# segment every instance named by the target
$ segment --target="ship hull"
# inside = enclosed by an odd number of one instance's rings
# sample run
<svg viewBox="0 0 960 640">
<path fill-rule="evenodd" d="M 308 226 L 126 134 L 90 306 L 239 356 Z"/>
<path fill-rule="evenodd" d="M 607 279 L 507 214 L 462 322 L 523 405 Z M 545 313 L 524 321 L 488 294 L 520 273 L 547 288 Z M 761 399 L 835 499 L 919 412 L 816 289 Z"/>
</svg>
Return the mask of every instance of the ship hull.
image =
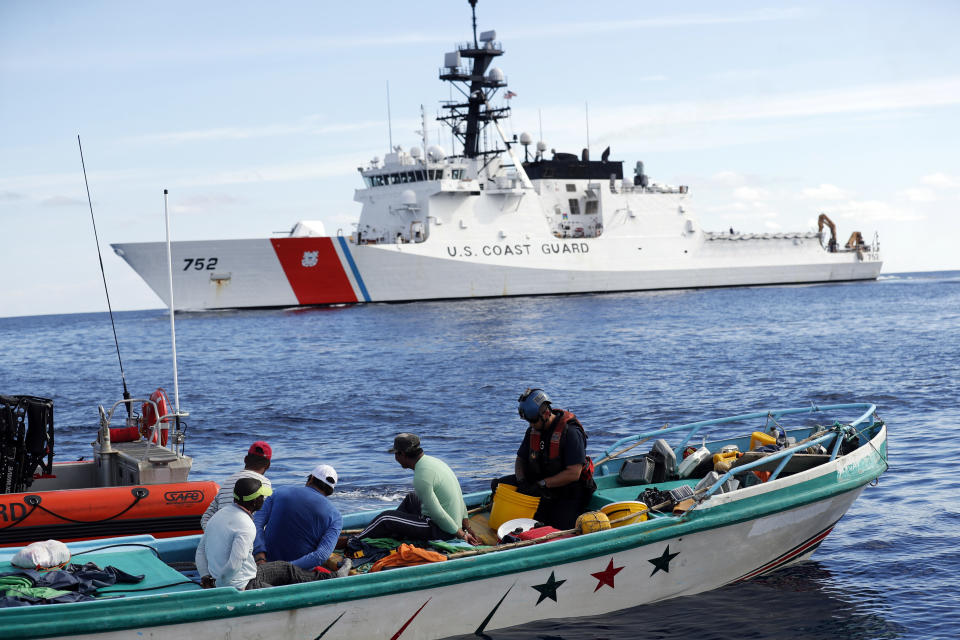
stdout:
<svg viewBox="0 0 960 640">
<path fill-rule="evenodd" d="M 877 279 L 883 263 L 868 253 L 824 251 L 816 240 L 800 236 L 724 242 L 705 240 L 680 242 L 672 239 L 596 238 L 505 241 L 474 245 L 443 242 L 356 245 L 347 236 L 172 242 L 175 309 L 184 310 L 279 307 L 530 295 L 590 293 L 693 288 L 832 282 Z M 165 243 L 120 243 L 112 246 L 147 283 L 165 304 L 169 305 L 168 269 Z"/>
</svg>

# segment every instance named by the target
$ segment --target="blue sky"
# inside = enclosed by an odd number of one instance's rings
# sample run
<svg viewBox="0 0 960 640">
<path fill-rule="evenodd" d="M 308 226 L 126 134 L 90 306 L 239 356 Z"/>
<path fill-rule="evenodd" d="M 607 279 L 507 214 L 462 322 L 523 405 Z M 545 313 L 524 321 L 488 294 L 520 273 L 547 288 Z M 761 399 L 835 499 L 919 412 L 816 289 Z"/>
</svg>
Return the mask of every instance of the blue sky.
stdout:
<svg viewBox="0 0 960 640">
<path fill-rule="evenodd" d="M 109 248 L 109 242 L 163 240 L 163 188 L 169 189 L 174 240 L 267 237 L 303 219 L 323 219 L 329 232 L 349 229 L 360 208 L 351 198 L 360 181 L 355 168 L 387 150 L 386 83 L 390 84 L 394 144 L 416 145 L 421 103 L 432 117 L 449 90 L 436 78 L 445 53 L 471 35 L 467 1 L 331 3 L 311 2 L 24 2 L 4 0 L 0 4 L 0 218 L 0 316 L 105 310 L 105 304 L 76 140 L 81 135 L 111 298 L 116 309 L 158 308 L 162 303 Z M 539 134 L 538 114 L 548 147 L 576 152 L 586 145 L 586 111 L 594 154 L 606 147 L 629 167 L 641 159 L 654 181 L 690 185 L 693 210 L 706 230 L 811 230 L 820 211 L 830 213 L 844 241 L 852 230 L 879 234 L 887 272 L 960 268 L 960 91 L 960 2 L 755 3 L 523 2 L 479 0 L 478 29 L 495 29 L 506 53 L 498 62 L 516 96 L 507 132 Z"/>
</svg>

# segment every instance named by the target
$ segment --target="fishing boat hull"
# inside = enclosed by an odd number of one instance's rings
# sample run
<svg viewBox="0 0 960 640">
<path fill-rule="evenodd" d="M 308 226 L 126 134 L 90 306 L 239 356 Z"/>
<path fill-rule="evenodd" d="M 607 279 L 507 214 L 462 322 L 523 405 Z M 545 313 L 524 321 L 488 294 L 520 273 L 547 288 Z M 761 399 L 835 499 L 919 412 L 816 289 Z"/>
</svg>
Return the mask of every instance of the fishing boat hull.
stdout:
<svg viewBox="0 0 960 640">
<path fill-rule="evenodd" d="M 809 557 L 868 484 L 886 470 L 886 428 L 880 423 L 857 450 L 799 473 L 710 498 L 683 518 L 666 516 L 590 534 L 530 546 L 386 572 L 264 590 L 238 592 L 229 588 L 104 601 L 70 605 L 70 623 L 52 621 L 48 607 L 0 611 L 0 621 L 8 637 L 45 637 L 64 634 L 94 638 L 189 638 L 207 635 L 224 638 L 301 637 L 318 638 L 437 638 L 488 631 L 547 619 L 598 615 L 670 598 L 689 595 L 759 576 Z M 161 557 L 183 560 L 191 557 L 196 537 L 156 542 Z M 345 516 L 344 526 L 352 526 L 370 515 Z M 598 499 L 614 500 L 613 494 Z"/>
<path fill-rule="evenodd" d="M 860 493 L 859 489 L 834 498 L 814 510 L 803 507 L 782 512 L 776 516 L 690 535 L 672 537 L 629 549 L 629 542 L 611 540 L 592 551 L 600 555 L 575 562 L 563 562 L 571 552 L 555 542 L 537 551 L 547 556 L 535 569 L 483 579 L 460 578 L 466 582 L 437 581 L 443 586 L 369 598 L 358 592 L 355 600 L 255 614 L 226 621 L 219 619 L 136 629 L 139 638 L 193 638 L 199 635 L 234 638 L 296 637 L 351 638 L 441 638 L 453 635 L 477 634 L 545 619 L 595 616 L 679 596 L 692 595 L 780 568 L 809 556 Z M 91 638 L 127 638 L 130 630 L 104 634 L 90 634 Z M 718 553 L 719 549 L 742 548 L 740 553 Z M 261 598 L 256 600 L 260 607 L 269 605 Z M 259 606 L 251 602 L 248 609 Z"/>
<path fill-rule="evenodd" d="M 824 251 L 815 234 L 784 234 L 780 237 L 752 237 L 734 241 L 700 235 L 688 239 L 627 237 L 563 239 L 547 236 L 514 241 L 470 243 L 438 228 L 427 242 L 412 244 L 355 244 L 348 236 L 172 242 L 174 299 L 178 310 L 197 310 L 494 297 L 851 281 L 877 279 L 883 263 L 870 253 Z M 114 250 L 137 272 L 165 304 L 169 305 L 168 269 L 165 243 L 115 243 Z"/>
</svg>

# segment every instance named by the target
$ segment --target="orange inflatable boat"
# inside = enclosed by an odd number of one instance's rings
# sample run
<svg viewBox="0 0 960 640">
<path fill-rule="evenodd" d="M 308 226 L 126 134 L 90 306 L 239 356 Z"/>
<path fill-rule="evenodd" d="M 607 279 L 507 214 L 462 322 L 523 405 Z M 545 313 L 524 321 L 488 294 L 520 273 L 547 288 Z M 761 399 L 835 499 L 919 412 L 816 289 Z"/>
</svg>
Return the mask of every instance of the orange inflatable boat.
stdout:
<svg viewBox="0 0 960 640">
<path fill-rule="evenodd" d="M 101 419 L 91 459 L 54 463 L 53 401 L 47 398 L 0 395 L 0 547 L 19 546 L 40 540 L 54 539 L 65 541 L 143 534 L 166 537 L 201 533 L 200 518 L 220 488 L 210 481 L 188 481 L 193 459 L 183 453 L 184 435 L 180 421 L 186 414 L 170 414 L 164 390 L 159 388 L 147 399 L 128 399 L 115 403 L 108 413 L 100 406 Z M 139 415 L 129 417 L 122 428 L 111 428 L 111 420 L 118 405 L 144 402 L 146 418 Z"/>
<path fill-rule="evenodd" d="M 0 547 L 19 546 L 38 540 L 54 539 L 66 542 L 86 539 L 141 534 L 150 534 L 159 538 L 201 533 L 200 518 L 220 488 L 215 482 L 191 481 L 180 483 L 42 491 L 0 495 Z"/>
</svg>

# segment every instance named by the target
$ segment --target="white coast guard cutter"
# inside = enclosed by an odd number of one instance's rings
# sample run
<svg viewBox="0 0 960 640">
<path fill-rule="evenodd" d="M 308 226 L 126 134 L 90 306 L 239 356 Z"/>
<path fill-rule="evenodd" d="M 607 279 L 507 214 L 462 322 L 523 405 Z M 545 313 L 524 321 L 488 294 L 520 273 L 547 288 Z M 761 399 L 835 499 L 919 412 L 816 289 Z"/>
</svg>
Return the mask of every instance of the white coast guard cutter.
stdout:
<svg viewBox="0 0 960 640">
<path fill-rule="evenodd" d="M 882 266 L 877 239 L 868 245 L 856 231 L 845 246 L 838 244 L 833 223 L 829 239 L 821 232 L 750 234 L 705 232 L 691 215 L 687 186 L 671 187 L 650 182 L 639 161 L 632 176 L 624 176 L 623 162 L 609 160 L 609 148 L 595 161 L 587 154 L 554 153 L 548 160 L 542 140 L 531 151 L 529 134 L 508 141 L 499 124 L 510 108 L 491 106 L 491 100 L 506 84 L 504 73 L 490 64 L 503 53 L 494 31 L 475 34 L 472 41 L 447 54 L 439 78 L 455 86 L 463 99 L 443 103 L 440 120 L 450 127 L 462 150 L 454 156 L 428 141 L 425 119 L 422 144 L 405 151 L 399 146 L 359 170 L 365 185 L 354 193 L 362 208 L 356 230 L 349 235 L 323 236 L 322 224 L 301 221 L 286 237 L 173 242 L 174 295 L 178 309 L 192 310 L 529 295 L 821 282 L 876 279 Z M 167 264 L 164 243 L 117 243 L 112 246 L 168 306 Z M 490 125 L 497 131 L 491 145 L 485 132 Z M 517 156 L 516 143 L 523 145 L 524 162 Z"/>
</svg>

